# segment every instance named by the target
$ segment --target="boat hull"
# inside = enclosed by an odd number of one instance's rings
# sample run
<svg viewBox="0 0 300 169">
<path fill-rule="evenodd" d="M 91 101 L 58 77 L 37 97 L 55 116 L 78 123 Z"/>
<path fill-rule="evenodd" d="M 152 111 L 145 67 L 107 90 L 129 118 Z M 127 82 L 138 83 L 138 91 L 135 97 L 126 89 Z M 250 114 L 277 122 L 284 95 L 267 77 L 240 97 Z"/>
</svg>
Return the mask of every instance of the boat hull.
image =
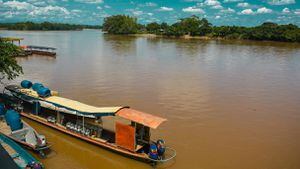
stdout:
<svg viewBox="0 0 300 169">
<path fill-rule="evenodd" d="M 46 121 L 47 120 L 42 120 L 41 118 L 35 117 L 36 116 L 28 113 L 22 112 L 21 113 L 22 116 L 39 123 L 57 130 L 61 132 L 69 135 L 87 142 L 98 146 L 119 154 L 136 160 L 147 163 L 151 163 L 152 162 L 146 155 L 138 154 L 140 153 L 135 153 L 119 147 L 118 146 L 114 146 L 110 143 L 101 142 L 96 140 L 71 131 L 64 128 L 60 126 Z"/>
<path fill-rule="evenodd" d="M 33 162 L 41 164 L 38 160 L 37 160 L 31 155 L 16 143 L 14 139 L 12 139 L 6 135 L 2 134 L 0 134 L 0 136 L 1 146 L 4 143 L 8 145 L 10 148 L 14 150 L 13 154 L 17 153 L 19 157 L 19 158 L 16 159 L 22 159 L 24 163 L 15 163 L 21 168 L 25 168 L 26 165 Z M 12 155 L 12 151 L 10 150 L 7 152 L 11 155 Z M 41 166 L 43 167 L 42 164 Z"/>
</svg>

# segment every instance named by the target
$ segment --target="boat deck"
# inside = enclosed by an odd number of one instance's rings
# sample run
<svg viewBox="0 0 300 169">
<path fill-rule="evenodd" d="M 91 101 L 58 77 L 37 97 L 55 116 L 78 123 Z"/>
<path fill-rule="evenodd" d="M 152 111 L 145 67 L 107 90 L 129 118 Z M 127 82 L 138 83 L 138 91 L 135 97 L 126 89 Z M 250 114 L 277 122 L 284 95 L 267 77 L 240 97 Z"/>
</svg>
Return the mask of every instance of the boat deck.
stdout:
<svg viewBox="0 0 300 169">
<path fill-rule="evenodd" d="M 5 121 L 0 121 L 0 132 L 6 135 L 10 135 L 11 134 L 11 130 L 9 126 L 7 125 Z"/>
</svg>

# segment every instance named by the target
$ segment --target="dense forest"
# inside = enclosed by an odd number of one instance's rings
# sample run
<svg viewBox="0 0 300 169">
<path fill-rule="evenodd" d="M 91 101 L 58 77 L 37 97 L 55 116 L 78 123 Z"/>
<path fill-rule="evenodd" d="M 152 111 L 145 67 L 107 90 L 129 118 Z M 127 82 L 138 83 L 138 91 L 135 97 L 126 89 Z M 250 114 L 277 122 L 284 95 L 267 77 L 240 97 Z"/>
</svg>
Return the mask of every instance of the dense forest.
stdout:
<svg viewBox="0 0 300 169">
<path fill-rule="evenodd" d="M 213 26 L 207 19 L 194 16 L 189 17 L 181 19 L 177 22 L 170 25 L 166 23 L 157 23 L 155 22 L 144 25 L 138 23 L 136 18 L 124 15 L 114 15 L 116 16 L 111 16 L 104 19 L 103 30 L 110 34 L 128 34 L 147 33 L 171 37 L 180 37 L 186 35 L 188 35 L 192 37 L 197 36 L 205 36 L 211 38 L 234 39 L 257 40 L 279 41 L 292 42 L 300 42 L 300 28 L 297 26 L 292 24 L 284 25 L 280 25 L 275 23 L 267 22 L 261 25 L 253 27 L 233 26 Z"/>
<path fill-rule="evenodd" d="M 0 29 L 13 30 L 46 30 L 44 31 L 51 30 L 73 30 L 92 29 L 100 29 L 101 27 L 102 26 L 84 25 L 68 24 L 62 23 L 58 23 L 44 22 L 40 23 L 28 22 L 20 22 L 18 23 L 0 23 Z"/>
</svg>

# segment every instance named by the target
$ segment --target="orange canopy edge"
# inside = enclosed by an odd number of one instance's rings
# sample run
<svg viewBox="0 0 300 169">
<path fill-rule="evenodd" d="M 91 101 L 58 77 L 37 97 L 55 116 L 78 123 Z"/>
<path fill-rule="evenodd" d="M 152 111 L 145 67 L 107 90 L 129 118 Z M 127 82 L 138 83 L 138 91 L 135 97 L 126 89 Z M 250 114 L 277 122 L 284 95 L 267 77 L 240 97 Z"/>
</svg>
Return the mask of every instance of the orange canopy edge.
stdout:
<svg viewBox="0 0 300 169">
<path fill-rule="evenodd" d="M 139 123 L 145 126 L 155 129 L 163 122 L 167 120 L 168 119 L 166 119 L 156 116 L 142 112 L 129 108 L 122 108 L 124 109 L 120 109 L 116 114 L 116 115 L 128 120 L 130 120 L 134 122 Z"/>
</svg>

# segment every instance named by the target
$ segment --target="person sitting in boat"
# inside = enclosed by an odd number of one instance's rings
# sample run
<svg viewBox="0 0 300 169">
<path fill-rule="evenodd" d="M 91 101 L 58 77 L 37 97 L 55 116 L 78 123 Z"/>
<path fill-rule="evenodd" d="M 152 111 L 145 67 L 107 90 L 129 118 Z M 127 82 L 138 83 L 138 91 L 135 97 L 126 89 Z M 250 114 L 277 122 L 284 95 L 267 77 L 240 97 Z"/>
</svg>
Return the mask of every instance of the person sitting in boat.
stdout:
<svg viewBox="0 0 300 169">
<path fill-rule="evenodd" d="M 157 148 L 157 152 L 160 159 L 162 159 L 165 152 L 165 148 L 164 144 L 165 144 L 164 140 L 160 139 L 156 141 L 158 142 L 156 144 Z"/>
<path fill-rule="evenodd" d="M 157 145 L 155 144 L 151 144 L 150 146 L 149 157 L 154 160 L 158 160 L 159 158 L 157 150 Z"/>
</svg>

